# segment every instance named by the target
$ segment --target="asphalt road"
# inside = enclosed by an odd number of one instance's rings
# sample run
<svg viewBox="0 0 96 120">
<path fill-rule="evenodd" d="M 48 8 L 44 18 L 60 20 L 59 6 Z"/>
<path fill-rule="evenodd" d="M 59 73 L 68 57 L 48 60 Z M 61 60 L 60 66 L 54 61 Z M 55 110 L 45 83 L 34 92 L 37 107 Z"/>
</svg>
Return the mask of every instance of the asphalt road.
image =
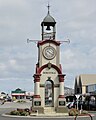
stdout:
<svg viewBox="0 0 96 120">
<path fill-rule="evenodd" d="M 14 103 L 7 103 L 3 105 L 0 105 L 0 120 L 27 120 L 27 119 L 31 120 L 29 119 L 34 120 L 47 120 L 45 119 L 50 120 L 74 120 L 73 116 L 72 118 L 68 118 L 70 117 L 66 118 L 68 117 L 65 118 L 61 117 L 63 118 L 59 117 L 54 117 L 56 118 L 50 117 L 44 118 L 43 116 L 42 118 L 36 117 L 12 117 L 2 116 L 2 114 L 6 113 L 16 108 L 30 108 L 31 104 L 31 102 L 27 102 L 29 103 L 20 104 Z M 90 117 L 85 118 L 87 117 L 80 118 L 82 117 L 80 117 L 75 120 L 91 120 Z M 93 116 L 93 120 L 96 120 L 96 116 Z M 96 111 L 94 112 L 91 113 L 95 115 L 96 115 Z"/>
</svg>

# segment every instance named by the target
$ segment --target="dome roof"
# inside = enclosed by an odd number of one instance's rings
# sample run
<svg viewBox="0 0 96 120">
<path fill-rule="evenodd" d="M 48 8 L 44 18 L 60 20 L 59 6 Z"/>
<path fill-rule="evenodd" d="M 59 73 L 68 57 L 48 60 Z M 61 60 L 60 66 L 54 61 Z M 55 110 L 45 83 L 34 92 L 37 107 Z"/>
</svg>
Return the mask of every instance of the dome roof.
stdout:
<svg viewBox="0 0 96 120">
<path fill-rule="evenodd" d="M 41 27 L 44 23 L 45 26 L 51 25 L 49 26 L 55 26 L 56 23 L 54 18 L 50 15 L 49 7 L 50 7 L 48 3 L 48 7 L 47 5 L 48 9 L 48 11 L 47 15 L 43 20 L 41 24 Z"/>
<path fill-rule="evenodd" d="M 54 18 L 48 13 L 47 15 L 43 20 L 44 23 L 56 23 Z"/>
</svg>

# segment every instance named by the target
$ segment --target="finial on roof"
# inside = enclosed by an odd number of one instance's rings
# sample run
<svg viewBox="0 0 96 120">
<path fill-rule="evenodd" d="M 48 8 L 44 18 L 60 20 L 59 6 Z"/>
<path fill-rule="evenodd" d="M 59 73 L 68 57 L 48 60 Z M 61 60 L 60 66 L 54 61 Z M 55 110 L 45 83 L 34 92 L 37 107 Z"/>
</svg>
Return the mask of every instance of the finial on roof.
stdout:
<svg viewBox="0 0 96 120">
<path fill-rule="evenodd" d="M 48 7 L 47 5 L 48 9 L 48 15 L 50 13 L 49 8 L 50 10 L 50 6 L 48 1 Z"/>
</svg>

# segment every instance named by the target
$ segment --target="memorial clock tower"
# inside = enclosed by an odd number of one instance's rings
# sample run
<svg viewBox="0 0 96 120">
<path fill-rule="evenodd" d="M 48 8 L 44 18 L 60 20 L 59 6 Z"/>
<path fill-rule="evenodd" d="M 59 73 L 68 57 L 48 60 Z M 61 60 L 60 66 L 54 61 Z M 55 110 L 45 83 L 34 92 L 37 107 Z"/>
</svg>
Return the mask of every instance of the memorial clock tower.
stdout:
<svg viewBox="0 0 96 120">
<path fill-rule="evenodd" d="M 57 41 L 56 38 L 56 22 L 54 18 L 50 15 L 49 6 L 48 4 L 48 11 L 47 15 L 43 20 L 41 24 L 42 32 L 42 40 L 41 40 L 37 42 L 38 52 L 38 61 L 36 65 L 36 72 L 33 77 L 34 77 L 34 94 L 32 108 L 34 110 L 38 110 L 39 113 L 57 112 L 62 113 L 67 112 L 67 110 L 65 106 L 66 102 L 65 103 L 64 92 L 64 80 L 65 74 L 62 73 L 62 67 L 60 63 L 60 41 Z"/>
</svg>

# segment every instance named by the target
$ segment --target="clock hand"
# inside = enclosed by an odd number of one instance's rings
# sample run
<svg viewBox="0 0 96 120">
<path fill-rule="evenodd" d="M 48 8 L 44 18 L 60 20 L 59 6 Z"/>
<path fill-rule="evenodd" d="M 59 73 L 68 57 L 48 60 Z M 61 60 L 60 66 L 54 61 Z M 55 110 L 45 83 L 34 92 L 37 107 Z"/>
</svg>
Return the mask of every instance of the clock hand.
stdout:
<svg viewBox="0 0 96 120">
<path fill-rule="evenodd" d="M 53 54 L 52 51 L 48 51 L 46 52 L 52 55 Z"/>
</svg>

